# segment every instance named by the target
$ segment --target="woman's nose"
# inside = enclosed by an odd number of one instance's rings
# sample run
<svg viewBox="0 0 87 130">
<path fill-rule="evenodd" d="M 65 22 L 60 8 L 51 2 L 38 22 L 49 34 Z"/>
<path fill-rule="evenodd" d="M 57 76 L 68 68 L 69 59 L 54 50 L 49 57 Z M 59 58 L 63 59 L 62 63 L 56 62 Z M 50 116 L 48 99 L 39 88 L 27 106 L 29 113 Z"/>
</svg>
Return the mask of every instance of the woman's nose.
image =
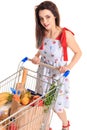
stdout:
<svg viewBox="0 0 87 130">
<path fill-rule="evenodd" d="M 43 23 L 46 24 L 47 22 L 47 20 L 45 19 L 43 19 Z"/>
</svg>

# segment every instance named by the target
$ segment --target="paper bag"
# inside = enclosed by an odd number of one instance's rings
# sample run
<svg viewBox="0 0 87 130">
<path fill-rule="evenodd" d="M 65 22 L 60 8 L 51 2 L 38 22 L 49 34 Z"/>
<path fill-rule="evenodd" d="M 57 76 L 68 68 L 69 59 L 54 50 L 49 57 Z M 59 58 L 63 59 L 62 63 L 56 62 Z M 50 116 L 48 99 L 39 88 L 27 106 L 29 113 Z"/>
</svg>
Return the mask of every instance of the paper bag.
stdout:
<svg viewBox="0 0 87 130">
<path fill-rule="evenodd" d="M 44 107 L 42 106 L 32 106 L 34 107 L 31 106 L 27 107 L 22 105 L 18 103 L 14 100 L 13 99 L 12 104 L 10 112 L 10 116 L 11 115 L 14 113 L 18 112 L 18 114 L 16 114 L 14 118 L 15 118 L 15 123 L 18 129 L 19 130 L 40 130 L 43 120 L 45 112 L 44 114 Z"/>
</svg>

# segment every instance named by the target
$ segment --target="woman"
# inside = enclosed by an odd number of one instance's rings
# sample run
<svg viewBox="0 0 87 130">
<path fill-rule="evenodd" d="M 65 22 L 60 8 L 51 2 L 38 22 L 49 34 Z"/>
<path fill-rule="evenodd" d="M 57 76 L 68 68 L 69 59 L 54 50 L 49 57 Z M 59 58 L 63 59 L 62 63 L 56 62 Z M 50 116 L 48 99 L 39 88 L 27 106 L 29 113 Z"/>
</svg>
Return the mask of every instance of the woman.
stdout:
<svg viewBox="0 0 87 130">
<path fill-rule="evenodd" d="M 39 73 L 38 76 L 39 78 L 43 78 L 40 74 L 44 74 L 52 77 L 52 81 L 50 81 L 52 84 L 53 79 L 58 79 L 61 74 L 68 70 L 71 70 L 81 57 L 81 51 L 75 39 L 74 38 L 74 33 L 69 30 L 70 29 L 60 27 L 60 17 L 57 6 L 52 2 L 50 1 L 45 1 L 41 3 L 35 8 L 36 32 L 36 43 L 38 50 L 38 51 L 32 59 L 32 62 L 35 64 L 39 64 L 41 60 L 41 62 L 57 67 L 55 68 L 58 68 L 58 70 L 52 70 L 49 68 L 39 65 L 38 70 Z M 54 107 L 54 110 L 62 122 L 62 130 L 69 130 L 69 125 L 70 127 L 69 121 L 68 121 L 65 109 L 69 107 L 69 82 L 68 78 L 66 78 L 63 83 L 62 87 L 60 88 L 59 93 L 62 93 L 61 96 L 58 96 Z M 74 55 L 73 55 L 72 59 L 68 65 L 67 63 L 68 59 L 67 50 L 68 46 L 71 49 Z M 39 81 L 38 81 L 36 89 L 38 92 L 42 94 L 44 90 L 43 88 L 43 84 L 42 87 Z M 46 79 L 45 79 L 46 81 L 48 80 Z"/>
</svg>

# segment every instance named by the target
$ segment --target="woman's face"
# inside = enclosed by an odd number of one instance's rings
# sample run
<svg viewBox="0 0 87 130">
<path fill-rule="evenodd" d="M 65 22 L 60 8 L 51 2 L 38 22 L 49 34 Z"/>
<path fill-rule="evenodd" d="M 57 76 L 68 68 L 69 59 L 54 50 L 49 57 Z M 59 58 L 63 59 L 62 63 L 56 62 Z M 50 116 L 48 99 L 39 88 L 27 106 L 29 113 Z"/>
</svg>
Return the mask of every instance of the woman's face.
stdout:
<svg viewBox="0 0 87 130">
<path fill-rule="evenodd" d="M 40 22 L 43 27 L 47 30 L 51 30 L 55 25 L 55 18 L 51 11 L 46 9 L 42 10 L 40 10 L 39 13 Z"/>
</svg>

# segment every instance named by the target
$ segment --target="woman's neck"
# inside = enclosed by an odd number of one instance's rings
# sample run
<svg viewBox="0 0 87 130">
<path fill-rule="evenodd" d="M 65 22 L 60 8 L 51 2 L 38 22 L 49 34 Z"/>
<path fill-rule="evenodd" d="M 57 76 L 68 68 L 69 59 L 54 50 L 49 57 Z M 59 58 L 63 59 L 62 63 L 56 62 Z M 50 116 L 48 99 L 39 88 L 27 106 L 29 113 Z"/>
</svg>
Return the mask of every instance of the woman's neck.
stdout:
<svg viewBox="0 0 87 130">
<path fill-rule="evenodd" d="M 52 28 L 51 30 L 47 30 L 45 34 L 45 35 L 47 38 L 56 39 L 54 38 L 58 37 L 59 33 L 60 35 L 61 29 L 60 28 L 56 26 L 57 27 Z"/>
</svg>

